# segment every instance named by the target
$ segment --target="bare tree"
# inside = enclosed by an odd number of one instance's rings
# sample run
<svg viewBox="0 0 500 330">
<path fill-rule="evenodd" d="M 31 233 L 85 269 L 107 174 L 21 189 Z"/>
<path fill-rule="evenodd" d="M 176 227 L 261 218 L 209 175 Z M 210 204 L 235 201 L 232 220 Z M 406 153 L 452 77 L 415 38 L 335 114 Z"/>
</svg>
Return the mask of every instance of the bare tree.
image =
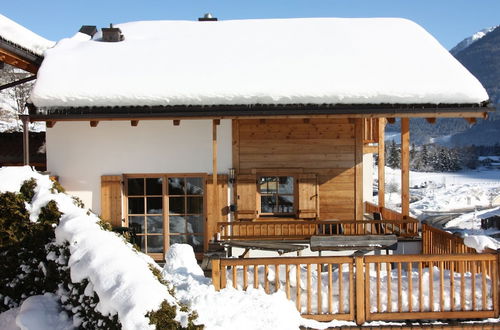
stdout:
<svg viewBox="0 0 500 330">
<path fill-rule="evenodd" d="M 19 127 L 18 115 L 23 113 L 25 109 L 25 105 L 29 98 L 31 90 L 33 86 L 33 82 L 27 82 L 5 89 L 0 95 L 0 96 L 6 99 L 7 103 L 14 105 L 15 113 L 15 117 L 17 121 L 18 129 Z M 0 83 L 1 85 L 19 80 L 30 76 L 31 74 L 19 69 L 6 64 L 0 70 Z M 12 119 L 12 115 L 7 111 L 0 109 L 0 118 L 7 119 Z"/>
</svg>

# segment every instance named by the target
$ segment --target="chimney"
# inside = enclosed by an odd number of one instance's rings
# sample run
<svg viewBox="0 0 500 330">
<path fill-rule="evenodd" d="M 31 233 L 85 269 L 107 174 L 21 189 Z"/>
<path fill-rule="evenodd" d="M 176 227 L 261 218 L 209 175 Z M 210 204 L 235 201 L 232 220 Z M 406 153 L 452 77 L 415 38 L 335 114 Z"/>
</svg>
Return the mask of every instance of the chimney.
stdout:
<svg viewBox="0 0 500 330">
<path fill-rule="evenodd" d="M 198 17 L 198 21 L 217 21 L 219 20 L 215 17 L 213 17 L 211 13 L 205 13 L 203 17 L 199 18 Z"/>
<path fill-rule="evenodd" d="M 102 28 L 102 41 L 107 42 L 116 42 L 123 41 L 124 37 L 120 29 L 118 28 L 114 28 L 112 24 L 111 23 L 109 28 Z"/>
<path fill-rule="evenodd" d="M 85 34 L 90 35 L 88 36 L 92 37 L 97 33 L 97 29 L 96 26 L 87 25 L 83 25 L 80 29 L 79 32 Z"/>
</svg>

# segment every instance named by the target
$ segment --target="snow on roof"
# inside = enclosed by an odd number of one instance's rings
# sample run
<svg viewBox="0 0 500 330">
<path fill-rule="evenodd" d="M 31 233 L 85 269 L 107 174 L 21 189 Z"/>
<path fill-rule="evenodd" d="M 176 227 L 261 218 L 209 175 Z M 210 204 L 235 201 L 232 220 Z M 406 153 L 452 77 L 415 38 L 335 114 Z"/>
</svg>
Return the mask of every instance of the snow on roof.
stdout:
<svg viewBox="0 0 500 330">
<path fill-rule="evenodd" d="M 31 31 L 6 17 L 0 14 L 0 38 L 1 38 L 23 48 L 38 55 L 43 55 L 45 50 L 54 46 L 55 42 L 46 39 Z"/>
<path fill-rule="evenodd" d="M 406 19 L 390 18 L 304 18 L 300 19 L 266 19 L 207 22 L 181 21 L 146 21 L 115 25 L 123 31 L 125 41 L 110 43 L 100 41 L 100 34 L 91 39 L 82 33 L 61 41 L 47 52 L 31 97 L 32 102 L 39 107 L 127 106 L 262 104 L 365 104 L 396 103 L 400 104 L 479 103 L 488 99 L 488 95 L 480 83 L 429 34 L 420 26 Z"/>
</svg>

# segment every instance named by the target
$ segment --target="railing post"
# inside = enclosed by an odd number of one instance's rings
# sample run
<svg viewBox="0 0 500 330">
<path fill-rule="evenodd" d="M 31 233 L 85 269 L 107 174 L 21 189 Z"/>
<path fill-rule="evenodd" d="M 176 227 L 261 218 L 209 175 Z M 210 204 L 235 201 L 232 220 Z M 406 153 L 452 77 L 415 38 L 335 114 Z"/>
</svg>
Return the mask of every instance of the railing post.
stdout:
<svg viewBox="0 0 500 330">
<path fill-rule="evenodd" d="M 365 311 L 365 290 L 364 257 L 360 256 L 356 256 L 355 259 L 356 272 L 355 274 L 356 278 L 355 281 L 355 293 L 356 301 L 355 305 L 356 321 L 357 325 L 361 325 L 365 322 L 366 318 Z"/>
<path fill-rule="evenodd" d="M 212 259 L 212 282 L 216 291 L 220 291 L 221 287 L 220 270 L 220 259 Z"/>
</svg>

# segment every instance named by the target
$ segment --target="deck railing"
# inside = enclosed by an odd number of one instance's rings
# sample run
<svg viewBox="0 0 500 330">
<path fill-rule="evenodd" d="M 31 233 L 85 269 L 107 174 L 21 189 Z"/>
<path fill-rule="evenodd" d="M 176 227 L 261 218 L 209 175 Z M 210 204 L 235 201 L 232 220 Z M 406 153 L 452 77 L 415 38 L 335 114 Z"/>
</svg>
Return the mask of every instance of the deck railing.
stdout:
<svg viewBox="0 0 500 330">
<path fill-rule="evenodd" d="M 262 288 L 267 294 L 282 290 L 289 300 L 294 301 L 298 309 L 304 317 L 325 321 L 334 319 L 355 321 L 359 324 L 374 320 L 443 319 L 482 318 L 499 317 L 498 270 L 498 254 L 463 254 L 461 255 L 401 255 L 346 257 L 256 258 L 213 260 L 212 270 L 213 283 L 217 291 L 229 286 L 243 290 L 249 287 Z M 464 263 L 471 264 L 471 271 L 465 271 Z M 444 266 L 450 265 L 449 270 Z"/>
<path fill-rule="evenodd" d="M 406 219 L 414 221 L 418 221 L 418 220 L 414 218 L 409 216 L 405 217 L 401 213 L 391 209 L 368 202 L 364 202 L 365 208 L 365 213 L 380 213 L 383 220 L 399 220 Z"/>
<path fill-rule="evenodd" d="M 394 234 L 403 237 L 415 237 L 419 235 L 418 230 L 418 221 L 412 220 L 333 220 L 325 221 L 321 220 L 311 221 L 302 220 L 280 221 L 263 221 L 259 220 L 250 222 L 239 221 L 233 222 L 219 222 L 218 225 L 222 240 L 232 239 L 245 240 L 273 240 L 280 239 L 285 240 L 310 239 L 311 236 L 334 235 L 344 234 L 347 235 L 373 235 Z"/>
<path fill-rule="evenodd" d="M 423 223 L 422 226 L 422 254 L 453 254 L 476 253 L 476 250 L 465 245 L 462 238 L 445 231 L 436 228 Z"/>
</svg>

